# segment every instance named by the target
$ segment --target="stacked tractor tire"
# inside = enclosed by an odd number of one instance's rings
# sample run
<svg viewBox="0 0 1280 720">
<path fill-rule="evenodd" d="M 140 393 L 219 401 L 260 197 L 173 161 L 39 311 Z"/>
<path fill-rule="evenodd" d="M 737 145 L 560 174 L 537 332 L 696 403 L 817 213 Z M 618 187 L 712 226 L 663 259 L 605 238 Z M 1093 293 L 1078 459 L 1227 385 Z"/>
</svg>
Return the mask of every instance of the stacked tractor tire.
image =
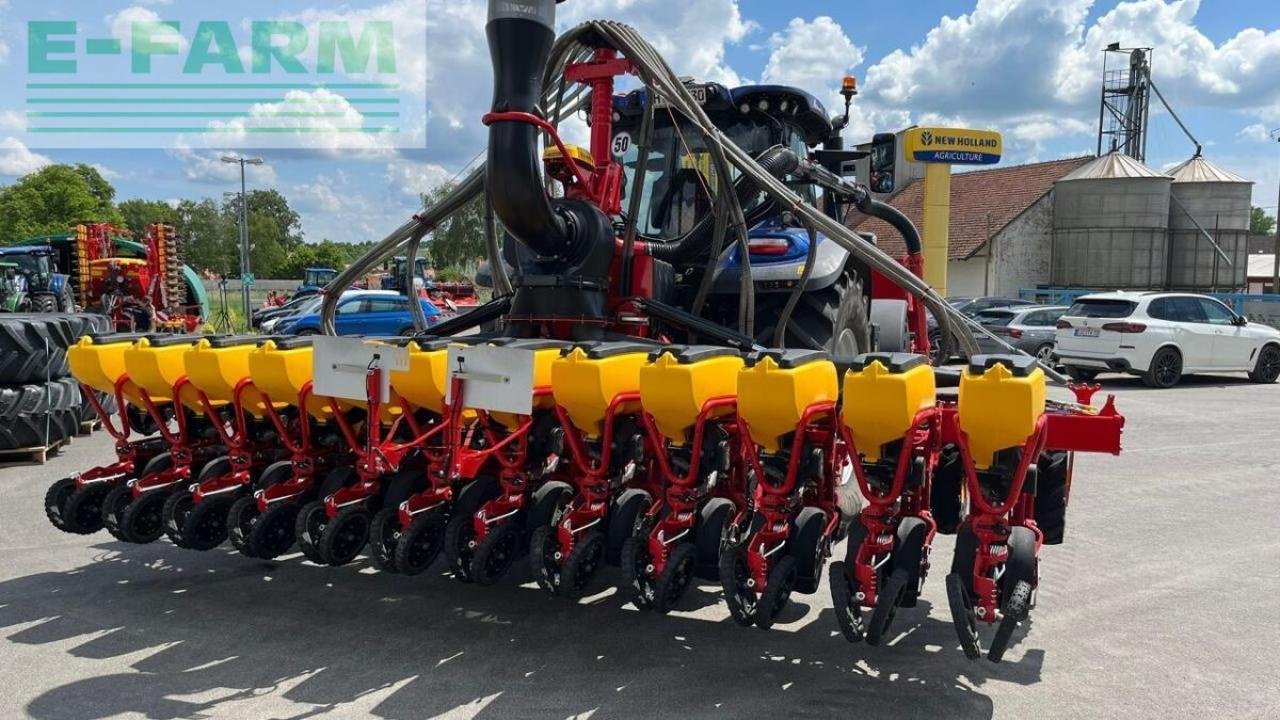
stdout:
<svg viewBox="0 0 1280 720">
<path fill-rule="evenodd" d="M 0 315 L 0 443 L 0 451 L 44 449 L 65 441 L 79 432 L 82 423 L 96 418 L 92 405 L 82 393 L 80 385 L 69 373 L 67 350 L 82 336 L 108 329 L 109 321 L 100 315 L 44 313 L 33 315 Z M 114 403 L 104 393 L 101 398 L 108 408 L 114 409 Z"/>
<path fill-rule="evenodd" d="M 837 362 L 823 351 L 761 350 L 744 353 L 726 347 L 496 337 L 345 339 L 342 354 L 370 352 L 370 363 L 341 361 L 365 378 L 365 397 L 320 395 L 316 377 L 341 365 L 312 337 L 149 335 L 116 333 L 81 338 L 64 355 L 116 443 L 114 461 L 59 480 L 47 490 L 46 515 L 62 531 L 84 535 L 104 529 L 126 543 L 149 543 L 165 538 L 183 549 L 210 550 L 228 541 L 247 558 L 274 559 L 296 551 L 316 565 L 344 566 L 363 554 L 381 571 L 416 576 L 443 564 L 458 581 L 490 586 L 509 573 L 528 573 L 549 594 L 572 599 L 600 590 L 605 566 L 619 567 L 613 579 L 638 607 L 664 613 L 677 608 L 696 578 L 720 583 L 731 616 L 740 624 L 770 628 L 793 593 L 814 594 L 827 575 L 840 629 L 848 640 L 880 644 L 899 609 L 914 608 L 931 565 L 930 548 L 937 533 L 957 533 L 957 549 L 946 584 L 960 643 L 970 658 L 981 654 L 980 625 L 997 626 L 987 656 L 998 661 L 1035 603 L 1041 545 L 1061 543 L 1070 481 L 1070 457 L 1050 440 L 1081 419 L 1119 432 L 1113 407 L 1087 411 L 1046 401 L 1044 373 L 1028 357 L 978 356 L 964 369 L 958 394 L 940 392 L 926 357 L 876 352 Z M 486 358 L 530 367 L 532 381 L 525 407 L 467 404 L 469 383 L 494 382 L 457 369 Z M 381 355 L 403 354 L 404 364 L 381 369 Z M 99 400 L 104 393 L 116 399 L 119 412 Z"/>
</svg>

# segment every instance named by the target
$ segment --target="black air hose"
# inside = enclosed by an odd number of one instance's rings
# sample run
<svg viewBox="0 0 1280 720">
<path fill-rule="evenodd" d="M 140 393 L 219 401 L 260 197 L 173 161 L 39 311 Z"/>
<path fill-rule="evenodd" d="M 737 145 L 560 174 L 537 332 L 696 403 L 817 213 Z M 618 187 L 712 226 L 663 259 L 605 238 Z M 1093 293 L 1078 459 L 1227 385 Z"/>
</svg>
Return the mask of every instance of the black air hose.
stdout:
<svg viewBox="0 0 1280 720">
<path fill-rule="evenodd" d="M 865 214 L 879 219 L 887 223 L 899 232 L 903 238 L 908 254 L 919 254 L 922 250 L 922 243 L 918 230 L 907 216 L 891 205 L 875 200 L 865 188 L 859 187 L 862 191 L 854 197 L 855 206 Z"/>
<path fill-rule="evenodd" d="M 574 240 L 571 223 L 553 208 L 544 188 L 538 151 L 540 129 L 525 122 L 503 121 L 490 124 L 486 171 L 486 192 L 495 214 L 509 233 L 541 255 L 556 256 L 565 254 Z M 537 104 L 542 94 L 542 77 L 555 37 L 555 0 L 490 0 L 488 20 L 486 27 L 494 76 L 492 111 L 539 114 Z"/>
</svg>

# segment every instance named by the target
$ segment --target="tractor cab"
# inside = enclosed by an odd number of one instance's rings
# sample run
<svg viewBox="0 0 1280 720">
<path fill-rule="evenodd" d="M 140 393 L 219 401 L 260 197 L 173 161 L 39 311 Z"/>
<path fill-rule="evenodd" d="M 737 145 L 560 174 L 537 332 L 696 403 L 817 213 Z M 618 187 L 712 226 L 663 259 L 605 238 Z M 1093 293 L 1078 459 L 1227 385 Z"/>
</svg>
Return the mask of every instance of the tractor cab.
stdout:
<svg viewBox="0 0 1280 720">
<path fill-rule="evenodd" d="M 712 201 L 721 181 L 712 162 L 705 137 L 690 127 L 689 121 L 670 108 L 655 107 L 654 122 L 644 174 L 643 192 L 636 221 L 638 234 L 650 240 L 673 241 L 688 233 L 712 208 Z M 823 143 L 832 135 L 832 125 L 820 100 L 802 90 L 776 85 L 755 85 L 730 89 L 716 83 L 688 84 L 691 93 L 718 128 L 743 150 L 755 156 L 775 146 L 789 147 L 800 159 L 810 156 L 810 149 Z M 649 95 L 644 89 L 615 97 L 614 106 L 616 114 L 612 150 L 624 169 L 624 194 L 631 192 L 641 156 L 640 137 Z M 742 208 L 751 218 L 760 219 L 764 198 L 762 193 Z M 814 199 L 811 184 L 796 184 L 796 191 L 809 200 Z M 623 197 L 624 212 L 629 206 L 629 198 Z"/>
<path fill-rule="evenodd" d="M 338 270 L 331 268 L 310 267 L 305 269 L 303 282 L 295 289 L 293 297 L 305 296 L 317 293 L 337 276 Z"/>
<path fill-rule="evenodd" d="M 26 284 L 19 272 L 19 267 L 17 263 L 9 262 L 0 262 L 0 311 L 7 312 L 18 312 L 25 309 L 24 304 L 26 297 Z"/>
<path fill-rule="evenodd" d="M 407 258 L 403 256 L 398 256 L 392 259 L 390 270 L 382 276 L 381 284 L 383 290 L 394 290 L 408 295 L 404 280 Z M 427 278 L 429 267 L 427 259 L 423 257 L 416 257 L 415 261 L 414 276 L 414 293 L 418 290 L 419 280 L 424 288 L 430 284 Z"/>
</svg>

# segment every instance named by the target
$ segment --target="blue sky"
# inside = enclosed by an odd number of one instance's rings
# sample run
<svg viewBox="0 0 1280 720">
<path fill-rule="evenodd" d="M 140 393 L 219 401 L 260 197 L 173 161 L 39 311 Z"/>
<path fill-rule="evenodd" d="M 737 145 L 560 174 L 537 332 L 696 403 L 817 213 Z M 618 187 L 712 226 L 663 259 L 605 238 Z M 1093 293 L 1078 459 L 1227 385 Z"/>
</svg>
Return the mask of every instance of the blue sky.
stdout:
<svg viewBox="0 0 1280 720">
<path fill-rule="evenodd" d="M 834 104 L 840 76 L 852 72 L 863 87 L 848 136 L 854 141 L 916 122 L 996 128 L 1006 135 L 1006 163 L 1037 161 L 1093 151 L 1102 47 L 1113 41 L 1154 47 L 1155 80 L 1204 145 L 1207 157 L 1256 182 L 1254 203 L 1274 209 L 1280 173 L 1280 144 L 1267 141 L 1267 131 L 1280 125 L 1280 6 L 1273 0 L 918 0 L 908 3 L 873 3 L 855 0 L 571 0 L 560 6 L 562 24 L 603 16 L 634 24 L 682 74 L 730 83 L 765 81 L 799 85 Z M 230 19 L 328 16 L 392 19 L 400 36 L 425 37 L 425 58 L 397 68 L 405 123 L 425 121 L 425 135 L 351 147 L 319 140 L 304 150 L 258 150 L 269 163 L 249 177 L 252 185 L 279 188 L 302 214 L 307 239 L 367 240 L 393 229 L 416 208 L 417 194 L 451 178 L 483 149 L 484 131 L 478 120 L 490 101 L 483 0 L 290 0 L 270 3 L 227 0 L 216 5 L 218 16 Z M 22 25 L 39 4 L 31 0 L 0 0 L 0 185 L 47 162 L 86 162 L 100 167 L 117 186 L 120 198 L 175 199 L 217 197 L 239 184 L 236 168 L 217 162 L 223 148 L 192 143 L 179 149 L 47 149 L 24 132 L 23 84 L 28 83 Z M 190 18 L 197 4 L 186 0 L 84 0 L 57 4 L 107 28 L 115 17 Z M 1154 107 L 1147 162 L 1160 169 L 1187 158 L 1193 149 L 1168 116 Z"/>
</svg>

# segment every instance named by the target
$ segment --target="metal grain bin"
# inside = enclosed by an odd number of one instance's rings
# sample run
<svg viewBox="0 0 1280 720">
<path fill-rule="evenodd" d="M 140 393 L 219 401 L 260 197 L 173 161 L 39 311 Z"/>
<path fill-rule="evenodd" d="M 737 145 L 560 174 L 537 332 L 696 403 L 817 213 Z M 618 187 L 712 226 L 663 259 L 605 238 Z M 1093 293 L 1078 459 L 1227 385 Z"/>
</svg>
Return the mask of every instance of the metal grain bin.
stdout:
<svg viewBox="0 0 1280 720">
<path fill-rule="evenodd" d="M 1168 172 L 1172 177 L 1169 226 L 1170 232 L 1168 286 L 1174 289 L 1197 290 L 1241 290 L 1247 282 L 1247 245 L 1253 183 L 1218 166 L 1198 154 Z M 1231 261 L 1226 263 L 1206 237 L 1207 232 Z"/>
<path fill-rule="evenodd" d="M 1054 184 L 1054 221 L 1050 280 L 1054 285 L 1108 289 L 1160 288 L 1164 285 L 1166 276 L 1171 178 L 1119 152 L 1112 152 L 1076 169 Z"/>
</svg>

